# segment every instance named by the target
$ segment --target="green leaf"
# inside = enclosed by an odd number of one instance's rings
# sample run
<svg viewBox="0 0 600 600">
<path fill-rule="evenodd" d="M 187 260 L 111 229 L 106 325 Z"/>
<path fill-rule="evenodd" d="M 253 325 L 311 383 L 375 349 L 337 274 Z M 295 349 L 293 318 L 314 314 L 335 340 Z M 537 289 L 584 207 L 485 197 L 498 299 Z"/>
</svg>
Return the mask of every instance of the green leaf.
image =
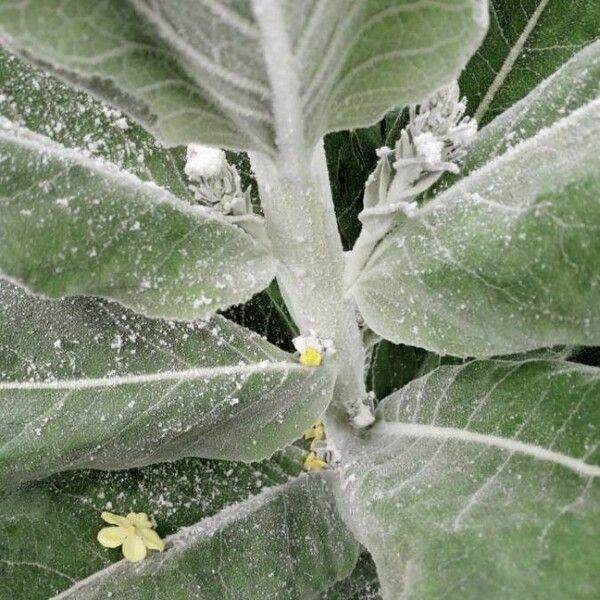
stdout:
<svg viewBox="0 0 600 600">
<path fill-rule="evenodd" d="M 200 597 L 204 600 L 218 600 L 228 597 L 244 600 L 312 597 L 351 573 L 358 557 L 359 546 L 338 516 L 328 478 L 325 474 L 301 477 L 281 486 L 273 487 L 242 503 L 234 505 L 214 516 L 182 529 L 167 538 L 167 548 L 163 554 L 154 554 L 135 566 L 123 560 L 78 582 L 55 598 L 84 598 L 88 600 L 107 598 L 132 600 L 159 597 L 163 600 Z"/>
<path fill-rule="evenodd" d="M 167 189 L 180 199 L 193 200 L 184 171 L 185 161 L 185 148 L 166 149 L 132 120 L 125 120 L 119 111 L 107 107 L 84 92 L 77 91 L 54 77 L 23 62 L 10 54 L 0 51 L 0 115 L 20 124 L 37 133 L 42 134 L 67 147 L 80 148 L 85 154 L 107 160 L 145 180 L 149 180 Z M 291 340 L 298 332 L 286 310 L 277 288 L 277 283 L 273 280 L 267 289 L 252 297 L 246 304 L 232 307 L 225 313 L 228 318 L 264 336 L 272 343 L 284 349 L 293 350 Z M 236 166 L 243 180 L 243 188 L 250 186 L 257 201 L 258 195 L 247 155 L 231 153 L 227 158 Z"/>
<path fill-rule="evenodd" d="M 594 99 L 600 97 L 600 40 L 584 48 L 559 69 L 539 85 L 527 96 L 497 117 L 480 131 L 458 174 L 445 174 L 435 186 L 426 193 L 429 198 L 433 197 L 473 171 L 501 155 L 522 141 L 530 138 Z"/>
<path fill-rule="evenodd" d="M 22 290 L 4 282 L 0 288 L 0 349 L 0 480 L 4 486 L 48 475 L 57 471 L 83 468 L 114 469 L 135 467 L 190 456 L 248 461 L 261 459 L 298 438 L 324 411 L 331 398 L 334 374 L 330 367 L 306 368 L 258 336 L 222 318 L 186 323 L 146 319 L 116 305 L 93 299 L 43 300 L 27 296 Z"/>
<path fill-rule="evenodd" d="M 327 158 L 329 177 L 338 226 L 343 245 L 346 250 L 351 248 L 359 234 L 361 226 L 358 216 L 363 206 L 363 197 L 365 182 L 375 167 L 377 162 L 376 149 L 386 144 L 383 135 L 384 123 L 382 122 L 369 128 L 352 131 L 341 131 L 330 134 L 325 138 L 325 150 Z"/>
<path fill-rule="evenodd" d="M 250 298 L 252 294 L 267 286 L 273 276 L 274 266 L 266 250 L 243 231 L 207 209 L 178 200 L 167 191 L 142 181 L 130 174 L 57 145 L 47 139 L 0 120 L 0 184 L 3 194 L 0 200 L 0 271 L 26 285 L 35 292 L 54 297 L 76 294 L 88 294 L 114 299 L 146 315 L 183 319 L 192 319 Z M 35 244 L 24 244 L 23 240 L 33 238 Z"/>
<path fill-rule="evenodd" d="M 45 600 L 122 558 L 121 549 L 106 550 L 98 544 L 96 536 L 100 528 L 106 525 L 99 517 L 104 509 L 123 516 L 131 511 L 147 513 L 156 524 L 156 529 L 161 537 L 173 534 L 179 529 L 215 515 L 228 506 L 243 501 L 269 487 L 283 484 L 300 473 L 302 451 L 291 447 L 267 461 L 250 465 L 220 461 L 190 459 L 128 471 L 79 471 L 57 475 L 45 481 L 27 484 L 17 490 L 0 493 L 0 597 Z"/>
<path fill-rule="evenodd" d="M 124 515 L 131 511 L 147 513 L 157 523 L 156 531 L 163 537 L 175 533 L 178 529 L 214 515 L 229 505 L 243 501 L 267 487 L 282 484 L 300 473 L 300 449 L 290 448 L 267 461 L 249 464 L 189 459 L 127 471 L 80 471 L 56 475 L 42 482 L 28 483 L 17 490 L 0 492 L 0 597 L 33 600 L 46 600 L 84 578 L 122 558 L 121 549 L 107 550 L 98 545 L 96 534 L 105 524 L 99 516 L 105 510 Z"/>
<path fill-rule="evenodd" d="M 374 557 L 385 598 L 471 600 L 528 600 L 532 598 L 586 600 L 596 598 L 600 583 L 600 555 L 595 551 L 600 534 L 600 369 L 561 361 L 532 360 L 528 361 L 479 361 L 460 366 L 443 366 L 382 401 L 377 410 L 377 422 L 365 439 L 344 450 L 345 460 L 337 493 L 346 521 Z"/>
<path fill-rule="evenodd" d="M 167 189 L 181 199 L 192 200 L 193 196 L 188 188 L 188 181 L 184 174 L 185 148 L 166 149 L 151 135 L 134 122 L 125 118 L 120 111 L 109 108 L 86 93 L 78 91 L 54 77 L 23 62 L 16 57 L 0 50 L 0 115 L 30 130 L 45 136 L 66 147 L 78 148 L 87 156 L 102 158 L 137 176 L 141 179 L 151 181 Z"/>
<path fill-rule="evenodd" d="M 483 125 L 516 103 L 584 46 L 598 39 L 600 30 L 600 6 L 596 0 L 490 0 L 490 26 L 486 37 L 460 77 L 460 88 L 467 96 L 469 112 Z"/>
<path fill-rule="evenodd" d="M 331 191 L 341 239 L 345 250 L 351 249 L 360 232 L 361 224 L 358 216 L 363 208 L 363 198 L 366 180 L 375 168 L 377 163 L 376 150 L 384 146 L 393 147 L 408 116 L 408 110 L 392 110 L 380 122 L 368 128 L 346 131 L 339 131 L 328 134 L 324 141 Z"/>
<path fill-rule="evenodd" d="M 459 175 L 463 176 L 499 156 L 523 140 L 530 138 L 594 99 L 600 97 L 600 40 L 586 47 L 538 86 L 527 96 L 500 115 L 480 131 L 474 146 L 470 151 Z"/>
<path fill-rule="evenodd" d="M 479 169 L 412 215 L 407 215 L 375 251 L 354 288 L 359 308 L 370 328 L 393 342 L 419 346 L 438 353 L 462 356 L 486 356 L 511 353 L 561 344 L 597 345 L 600 338 L 600 283 L 597 266 L 600 259 L 600 151 L 600 100 L 595 100 Z"/>
<path fill-rule="evenodd" d="M 273 0 L 247 0 L 240 2 L 159 3 L 153 0 L 32 0 L 26 1 L 4 0 L 0 2 L 0 39 L 13 50 L 128 111 L 169 145 L 200 141 L 233 149 L 251 149 L 273 154 L 276 148 L 287 158 L 313 146 L 326 131 L 365 126 L 380 119 L 390 107 L 415 101 L 457 76 L 483 36 L 488 23 L 485 3 L 476 0 L 446 1 L 432 5 L 405 0 L 288 2 Z"/>
</svg>

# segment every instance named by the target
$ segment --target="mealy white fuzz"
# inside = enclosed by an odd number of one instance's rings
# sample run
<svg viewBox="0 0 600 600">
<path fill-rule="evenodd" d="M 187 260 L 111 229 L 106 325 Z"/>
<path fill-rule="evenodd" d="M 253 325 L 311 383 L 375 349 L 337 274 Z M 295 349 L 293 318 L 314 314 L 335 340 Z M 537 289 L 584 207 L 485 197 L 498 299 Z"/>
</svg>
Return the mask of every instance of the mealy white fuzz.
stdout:
<svg viewBox="0 0 600 600">
<path fill-rule="evenodd" d="M 219 176 L 222 170 L 226 169 L 227 163 L 225 154 L 223 150 L 209 146 L 198 144 L 191 144 L 187 146 L 186 164 L 184 169 L 187 176 L 194 181 L 199 181 L 204 178 L 211 178 Z"/>
<path fill-rule="evenodd" d="M 333 355 L 336 351 L 334 343 L 331 339 L 327 339 L 319 338 L 314 330 L 310 330 L 309 335 L 301 335 L 296 337 L 291 341 L 299 354 L 303 354 L 308 348 L 311 348 L 323 355 Z"/>
<path fill-rule="evenodd" d="M 243 190 L 239 174 L 234 166 L 228 163 L 224 151 L 218 148 L 197 144 L 190 144 L 187 148 L 187 160 L 184 170 L 190 181 L 190 188 L 197 202 L 210 207 L 225 215 L 240 216 L 251 214 L 252 209 L 249 189 Z"/>
</svg>

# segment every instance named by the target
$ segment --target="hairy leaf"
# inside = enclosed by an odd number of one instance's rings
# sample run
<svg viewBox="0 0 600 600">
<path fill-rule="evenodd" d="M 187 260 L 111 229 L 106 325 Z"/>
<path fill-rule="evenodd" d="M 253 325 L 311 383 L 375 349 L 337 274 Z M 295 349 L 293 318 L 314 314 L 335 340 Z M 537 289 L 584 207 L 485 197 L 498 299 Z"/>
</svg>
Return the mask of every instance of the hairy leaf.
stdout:
<svg viewBox="0 0 600 600">
<path fill-rule="evenodd" d="M 367 125 L 379 119 L 390 107 L 417 100 L 458 75 L 487 28 L 486 3 L 476 0 L 445 0 L 434 5 L 403 0 L 382 0 L 375 2 L 353 0 L 300 2 L 271 0 L 215 1 L 99 0 L 1 0 L 0 5 L 0 39 L 12 49 L 128 111 L 170 145 L 200 141 L 230 148 L 249 149 L 272 153 L 277 146 L 286 158 L 314 144 L 325 132 Z"/>
<path fill-rule="evenodd" d="M 433 197 L 474 170 L 481 167 L 522 141 L 530 138 L 582 106 L 600 96 L 600 40 L 584 48 L 553 74 L 541 83 L 528 95 L 496 118 L 479 132 L 474 144 L 457 174 L 446 173 L 433 188 L 427 192 L 427 197 Z"/>
<path fill-rule="evenodd" d="M 184 173 L 185 148 L 166 149 L 150 134 L 119 111 L 108 107 L 84 92 L 78 91 L 49 74 L 26 63 L 14 56 L 0 50 L 0 115 L 64 146 L 78 149 L 87 156 L 94 156 L 108 161 L 146 181 L 151 181 L 167 189 L 180 199 L 193 199 Z"/>
<path fill-rule="evenodd" d="M 596 0 L 490 0 L 490 26 L 486 37 L 460 78 L 461 89 L 467 96 L 469 110 L 482 125 L 488 122 L 522 98 L 584 46 L 600 38 L 600 6 Z"/>
<path fill-rule="evenodd" d="M 93 161 L 26 130 L 0 121 L 0 241 L 0 272 L 22 282 L 35 292 L 54 297 L 76 294 L 88 294 L 114 299 L 146 315 L 183 319 L 201 317 L 246 299 L 269 284 L 274 272 L 274 266 L 266 250 L 243 231 L 207 209 L 178 200 L 168 192 L 104 163 Z M 22 243 L 33 236 L 35 243 Z"/>
<path fill-rule="evenodd" d="M 328 476 L 314 475 L 300 478 L 281 486 L 271 488 L 243 503 L 232 506 L 213 517 L 181 530 L 167 539 L 167 548 L 163 554 L 149 557 L 135 567 L 123 560 L 77 583 L 57 597 L 90 600 L 104 598 L 135 600 L 155 596 L 165 600 L 198 597 L 207 600 L 229 597 L 241 600 L 277 600 L 281 598 L 302 598 L 311 597 L 332 585 L 337 580 L 350 574 L 357 560 L 359 547 L 339 517 L 331 493 Z"/>
<path fill-rule="evenodd" d="M 358 305 L 369 327 L 391 341 L 419 346 L 438 353 L 465 356 L 486 356 L 511 353 L 560 344 L 597 344 L 600 339 L 600 282 L 597 266 L 600 259 L 600 145 L 600 100 L 595 100 L 471 174 L 417 212 L 401 220 L 397 228 L 378 246 L 354 288 Z"/>
<path fill-rule="evenodd" d="M 129 468 L 189 456 L 249 461 L 257 460 L 292 442 L 319 417 L 330 401 L 334 375 L 330 367 L 307 368 L 256 335 L 220 317 L 189 323 L 170 322 L 148 319 L 113 304 L 92 299 L 49 301 L 29 297 L 18 288 L 4 282 L 0 288 L 0 348 L 0 480 L 5 486 L 61 471 L 88 467 L 103 469 Z"/>
<path fill-rule="evenodd" d="M 480 131 L 475 144 L 468 154 L 464 165 L 461 169 L 461 177 L 492 160 L 520 142 L 532 137 L 545 127 L 547 127 L 600 96 L 600 40 L 586 47 L 533 90 L 530 94 L 507 110 Z"/>
<path fill-rule="evenodd" d="M 101 512 L 105 510 L 121 515 L 133 512 L 146 512 L 156 524 L 156 530 L 161 537 L 175 533 L 178 529 L 219 513 L 225 507 L 259 493 L 262 489 L 287 482 L 289 478 L 300 473 L 302 452 L 292 447 L 269 460 L 249 465 L 224 461 L 208 461 L 189 459 L 127 471 L 78 471 L 56 475 L 42 482 L 25 484 L 17 490 L 0 492 L 0 597 L 33 600 L 46 600 L 123 557 L 120 549 L 106 550 L 99 545 L 96 536 L 100 528 L 106 525 L 100 518 Z"/>
<path fill-rule="evenodd" d="M 33 131 L 42 134 L 67 147 L 80 149 L 85 155 L 104 159 L 127 171 L 167 189 L 180 199 L 192 200 L 193 196 L 188 188 L 189 183 L 184 173 L 185 159 L 185 148 L 165 148 L 151 135 L 131 120 L 125 119 L 122 113 L 103 104 L 84 92 L 78 91 L 54 77 L 25 63 L 14 56 L 0 50 L 0 115 Z M 288 330 L 292 325 L 281 301 L 270 300 L 278 294 L 274 280 L 270 286 L 243 305 L 232 307 L 226 316 L 234 321 L 263 335 L 272 343 L 286 349 L 292 349 L 291 340 L 298 330 Z M 257 194 L 246 154 L 231 154 L 227 157 L 235 164 L 242 178 L 243 186 L 251 186 L 257 199 Z"/>
<path fill-rule="evenodd" d="M 561 361 L 533 360 L 521 362 L 491 361 L 441 367 L 384 400 L 377 409 L 377 423 L 364 440 L 347 449 L 338 495 L 347 521 L 375 559 L 385 598 L 471 600 L 528 600 L 532 598 L 593 600 L 600 585 L 600 557 L 595 550 L 600 532 L 600 369 Z"/>
</svg>

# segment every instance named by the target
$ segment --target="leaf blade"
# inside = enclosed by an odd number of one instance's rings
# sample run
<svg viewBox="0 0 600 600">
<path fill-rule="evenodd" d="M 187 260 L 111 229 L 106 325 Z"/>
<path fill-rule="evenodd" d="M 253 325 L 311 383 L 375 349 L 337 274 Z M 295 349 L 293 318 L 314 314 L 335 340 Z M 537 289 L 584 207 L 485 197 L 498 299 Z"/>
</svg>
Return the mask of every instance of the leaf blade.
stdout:
<svg viewBox="0 0 600 600">
<path fill-rule="evenodd" d="M 597 401 L 600 396 L 600 369 L 559 361 L 531 360 L 527 361 L 477 361 L 464 365 L 437 369 L 384 400 L 377 410 L 378 422 L 368 440 L 358 446 L 356 462 L 348 462 L 342 479 L 347 487 L 337 492 L 349 523 L 374 555 L 385 597 L 430 598 L 445 592 L 449 598 L 528 598 L 535 592 L 550 598 L 592 598 L 597 581 L 597 559 L 581 560 L 600 528 L 597 499 L 600 495 L 600 460 L 597 431 L 600 415 Z"/>
<path fill-rule="evenodd" d="M 168 149 L 159 144 L 155 138 L 134 122 L 125 118 L 121 112 L 108 107 L 91 96 L 24 62 L 9 53 L 0 51 L 0 90 L 4 99 L 0 104 L 0 115 L 29 130 L 49 138 L 62 146 L 79 149 L 86 155 L 104 160 L 147 181 L 151 181 L 168 190 L 179 199 L 192 200 L 193 196 L 188 188 L 188 181 L 184 174 L 185 160 L 185 149 Z"/>
<path fill-rule="evenodd" d="M 197 593 L 199 586 L 204 597 L 217 599 L 230 592 L 235 592 L 236 597 L 250 600 L 255 598 L 306 597 L 324 590 L 338 579 L 350 574 L 357 560 L 359 548 L 337 515 L 326 476 L 305 476 L 279 487 L 271 488 L 243 503 L 234 505 L 215 516 L 184 529 L 167 539 L 168 548 L 163 556 L 155 556 L 142 562 L 135 570 L 123 560 L 74 585 L 55 598 L 105 598 L 108 592 L 113 598 L 146 598 L 149 590 L 159 590 L 162 598 L 179 598 L 182 588 L 188 594 Z M 189 576 L 181 580 L 181 570 Z"/>
<path fill-rule="evenodd" d="M 92 299 L 72 299 L 56 302 L 33 298 L 9 283 L 0 285 L 2 310 L 0 344 L 4 349 L 1 370 L 0 409 L 3 418 L 0 427 L 0 469 L 5 487 L 60 471 L 82 468 L 114 469 L 135 467 L 190 456 L 248 461 L 257 460 L 294 441 L 324 411 L 330 399 L 335 375 L 331 368 L 306 369 L 260 337 L 218 316 L 206 322 L 182 323 L 146 319 L 116 305 Z"/>
<path fill-rule="evenodd" d="M 31 482 L 15 490 L 0 492 L 0 530 L 2 534 L 0 545 L 0 594 L 7 597 L 26 597 L 32 600 L 46 600 L 81 580 L 121 559 L 121 549 L 107 550 L 100 547 L 96 537 L 99 529 L 104 526 L 100 513 L 107 510 L 120 515 L 141 511 L 147 513 L 162 538 L 175 533 L 181 528 L 214 516 L 232 504 L 242 503 L 264 489 L 284 484 L 301 473 L 302 452 L 292 447 L 266 461 L 249 465 L 219 461 L 189 459 L 127 471 L 79 471 L 60 474 L 40 482 Z"/>
<path fill-rule="evenodd" d="M 68 10 L 51 10 L 44 0 L 17 3 L 4 0 L 0 6 L 3 44 L 126 110 L 170 145 L 201 142 L 234 149 L 257 150 L 267 154 L 296 152 L 295 157 L 310 148 L 328 131 L 365 126 L 380 119 L 390 107 L 415 101 L 457 76 L 488 27 L 485 3 L 468 0 L 462 2 L 446 1 L 430 6 L 392 0 L 373 3 L 356 1 L 276 4 L 267 0 L 226 3 L 191 3 L 180 5 L 144 0 L 69 3 Z M 226 42 L 228 52 L 218 50 Z M 444 51 L 442 60 L 435 51 Z"/>
<path fill-rule="evenodd" d="M 584 0 L 576 3 L 559 1 L 536 0 L 524 2 L 509 0 L 491 0 L 490 5 L 490 28 L 482 44 L 467 66 L 460 79 L 461 90 L 467 95 L 469 111 L 474 114 L 482 126 L 517 102 L 581 48 L 597 39 L 600 13 L 594 0 Z"/>
<path fill-rule="evenodd" d="M 420 346 L 438 353 L 465 356 L 491 356 L 571 343 L 593 344 L 598 342 L 597 318 L 598 294 L 596 287 L 597 271 L 596 217 L 600 216 L 596 193 L 598 165 L 595 150 L 600 102 L 595 100 L 471 174 L 403 222 L 378 246 L 357 283 L 355 295 L 366 322 L 378 333 L 391 341 Z"/>
<path fill-rule="evenodd" d="M 0 237 L 4 242 L 0 258 L 0 271 L 26 285 L 35 292 L 57 297 L 73 294 L 86 294 L 111 298 L 150 316 L 189 319 L 200 317 L 247 299 L 268 285 L 273 276 L 274 267 L 266 250 L 241 230 L 211 212 L 177 199 L 168 193 L 108 164 L 88 159 L 76 151 L 63 148 L 40 136 L 2 120 L 0 124 L 0 178 L 3 188 L 0 210 L 2 217 Z M 37 243 L 25 245 L 21 242 L 34 232 Z"/>
</svg>

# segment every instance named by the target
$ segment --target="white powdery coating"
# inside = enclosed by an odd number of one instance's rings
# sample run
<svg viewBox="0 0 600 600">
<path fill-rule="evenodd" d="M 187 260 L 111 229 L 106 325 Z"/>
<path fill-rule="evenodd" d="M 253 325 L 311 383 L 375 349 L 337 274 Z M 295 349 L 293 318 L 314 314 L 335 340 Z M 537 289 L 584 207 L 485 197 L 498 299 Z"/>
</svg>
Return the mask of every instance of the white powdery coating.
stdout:
<svg viewBox="0 0 600 600">
<path fill-rule="evenodd" d="M 226 157 L 224 151 L 218 148 L 197 144 L 190 144 L 187 148 L 187 159 L 185 167 L 185 172 L 188 177 L 193 180 L 204 178 L 216 177 L 227 164 Z"/>
<path fill-rule="evenodd" d="M 363 429 L 371 425 L 375 420 L 372 410 L 365 404 L 360 404 L 358 407 L 358 411 L 352 418 L 352 423 L 355 427 L 359 429 Z"/>
<path fill-rule="evenodd" d="M 442 161 L 443 141 L 436 138 L 432 132 L 427 131 L 414 137 L 414 142 L 417 153 L 421 158 L 423 158 L 428 167 L 432 167 L 438 164 Z"/>
</svg>

